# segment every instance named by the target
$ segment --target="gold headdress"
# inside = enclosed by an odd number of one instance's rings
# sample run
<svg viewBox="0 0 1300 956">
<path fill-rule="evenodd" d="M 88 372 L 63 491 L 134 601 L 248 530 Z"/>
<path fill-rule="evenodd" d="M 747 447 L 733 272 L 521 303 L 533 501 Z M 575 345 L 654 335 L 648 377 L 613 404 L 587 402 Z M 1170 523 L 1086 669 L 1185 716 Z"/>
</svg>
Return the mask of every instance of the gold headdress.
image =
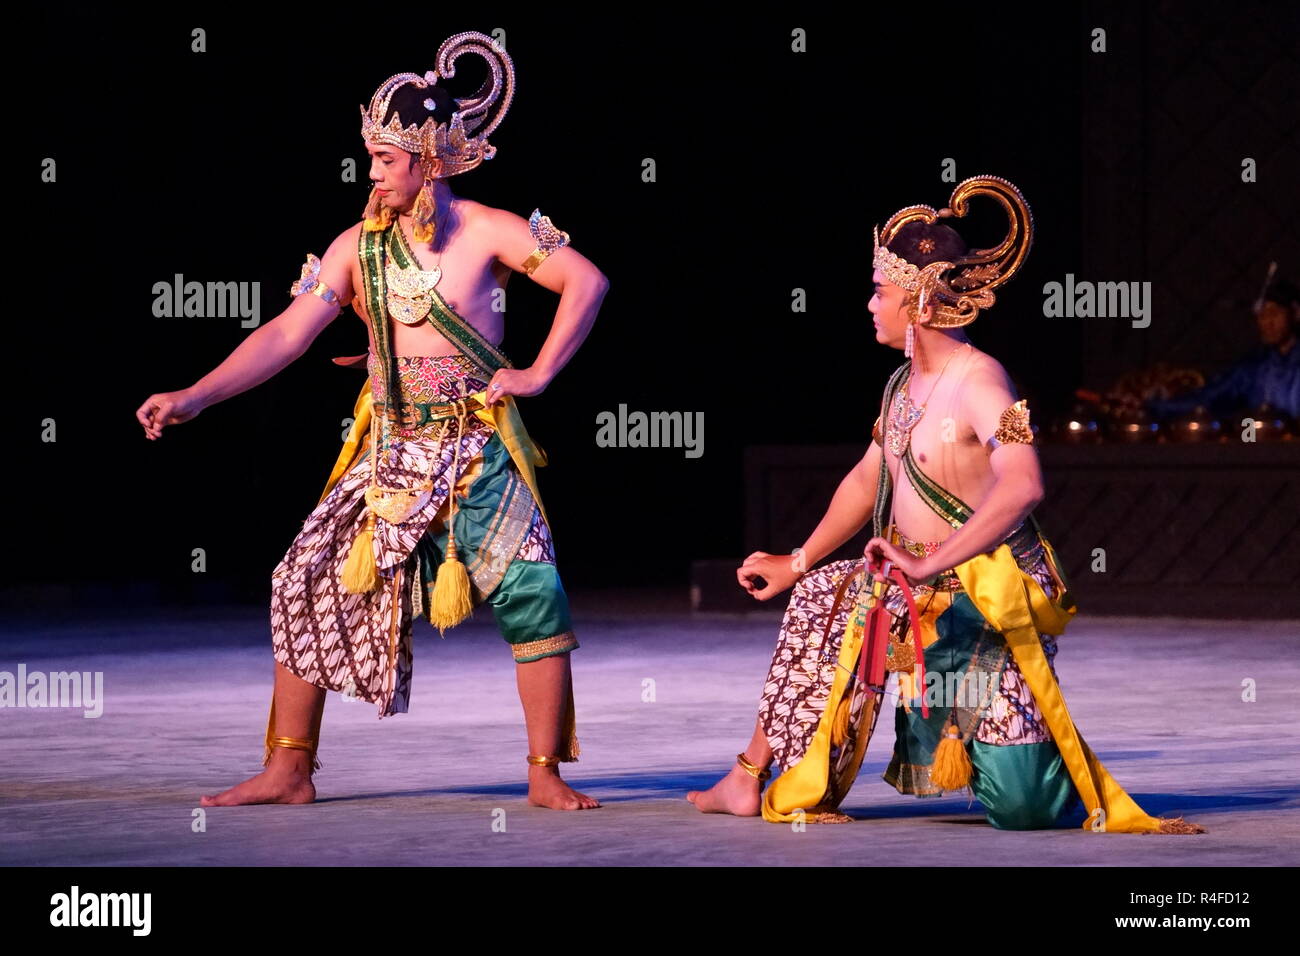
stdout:
<svg viewBox="0 0 1300 956">
<path fill-rule="evenodd" d="M 1012 278 L 1022 265 L 1032 243 L 1033 229 L 1032 213 L 1019 189 L 1006 180 L 992 176 L 977 176 L 965 180 L 954 189 L 947 207 L 938 211 L 927 205 L 910 206 L 896 212 L 883 227 L 873 230 L 873 265 L 892 283 L 916 295 L 918 313 L 929 303 L 932 307 L 930 326 L 940 328 L 958 327 L 973 322 L 980 310 L 991 307 L 996 299 L 992 291 Z M 1009 227 L 1006 237 L 995 247 L 973 250 L 956 262 L 937 261 L 920 268 L 885 247 L 905 224 L 918 220 L 933 224 L 938 219 L 966 215 L 968 198 L 985 194 L 999 201 L 1008 215 Z"/>
<path fill-rule="evenodd" d="M 431 185 L 433 160 L 439 160 L 439 179 L 465 172 L 494 157 L 496 150 L 486 139 L 501 122 L 513 98 L 515 77 L 513 61 L 497 42 L 483 33 L 468 31 L 449 36 L 438 48 L 434 69 L 423 74 L 399 73 L 386 80 L 372 96 L 369 107 L 360 107 L 362 137 L 372 145 L 390 144 L 418 156 L 426 175 L 426 186 Z M 478 55 L 488 64 L 489 75 L 474 95 L 454 99 L 449 119 L 438 120 L 434 114 L 444 93 L 424 99 L 423 104 L 429 114 L 420 125 L 412 121 L 403 128 L 402 118 L 396 111 L 385 126 L 384 119 L 395 93 L 409 84 L 420 90 L 435 88 L 440 81 L 455 76 L 455 61 L 466 52 Z M 433 210 L 422 208 L 430 202 L 423 189 L 413 213 L 417 221 L 416 238 L 428 242 L 433 236 L 428 222 Z M 390 209 L 379 207 L 374 191 L 366 211 L 366 230 L 381 230 L 389 224 Z"/>
</svg>

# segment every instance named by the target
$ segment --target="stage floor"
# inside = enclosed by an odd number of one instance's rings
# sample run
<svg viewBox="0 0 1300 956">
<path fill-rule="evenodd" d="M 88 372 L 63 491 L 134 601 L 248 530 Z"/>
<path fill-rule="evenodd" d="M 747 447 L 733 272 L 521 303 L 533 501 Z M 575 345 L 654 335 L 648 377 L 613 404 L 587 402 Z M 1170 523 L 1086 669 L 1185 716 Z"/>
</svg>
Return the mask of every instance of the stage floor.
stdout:
<svg viewBox="0 0 1300 956">
<path fill-rule="evenodd" d="M 215 793 L 260 770 L 272 669 L 266 614 L 259 610 L 113 612 L 23 623 L 12 616 L 0 641 L 0 672 L 103 672 L 103 716 L 88 719 L 78 708 L 3 708 L 0 741 L 0 865 L 909 865 L 1296 865 L 1300 858 L 1300 623 L 1079 617 L 1061 640 L 1057 667 L 1074 721 L 1107 768 L 1149 814 L 1186 817 L 1210 830 L 1195 836 L 1103 834 L 1072 830 L 1011 832 L 994 829 L 965 797 L 905 798 L 880 779 L 892 745 L 892 717 L 883 713 L 855 788 L 843 806 L 855 823 L 798 830 L 749 818 L 701 814 L 683 798 L 687 790 L 707 787 L 728 769 L 753 728 L 757 699 L 784 604 L 740 615 L 695 615 L 572 594 L 580 647 L 573 655 L 581 760 L 563 767 L 568 781 L 603 802 L 601 809 L 568 813 L 529 807 L 525 801 L 526 741 L 510 655 L 485 610 L 441 640 L 425 621 L 417 621 L 411 712 L 378 721 L 374 706 L 330 695 L 325 711 L 315 805 L 207 809 L 202 833 L 193 827 L 200 794 Z M 1255 681 L 1257 700 L 1242 701 L 1246 680 Z M 505 832 L 492 829 L 504 810 Z"/>
</svg>

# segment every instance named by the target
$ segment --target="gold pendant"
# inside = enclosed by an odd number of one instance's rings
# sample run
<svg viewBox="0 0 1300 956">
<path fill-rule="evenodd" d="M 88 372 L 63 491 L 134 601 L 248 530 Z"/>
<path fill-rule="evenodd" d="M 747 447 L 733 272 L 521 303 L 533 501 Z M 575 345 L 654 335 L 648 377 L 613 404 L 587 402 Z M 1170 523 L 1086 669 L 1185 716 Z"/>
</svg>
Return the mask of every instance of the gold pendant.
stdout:
<svg viewBox="0 0 1300 956">
<path fill-rule="evenodd" d="M 422 322 L 432 309 L 432 292 L 441 278 L 440 266 L 428 271 L 412 266 L 400 269 L 390 261 L 385 266 L 385 280 L 388 310 L 395 320 L 409 326 Z"/>
<path fill-rule="evenodd" d="M 408 298 L 417 298 L 425 296 L 437 285 L 441 277 L 441 270 L 439 266 L 431 270 L 423 270 L 416 267 L 399 268 L 390 261 L 385 268 L 385 281 L 388 289 Z"/>
<path fill-rule="evenodd" d="M 886 423 L 886 445 L 889 451 L 900 458 L 906 450 L 910 440 L 910 432 L 918 424 L 925 412 L 925 405 L 918 408 L 912 405 L 908 391 L 908 383 L 905 383 L 896 395 Z"/>
<path fill-rule="evenodd" d="M 408 326 L 412 326 L 424 321 L 431 310 L 432 304 L 431 297 L 427 296 L 412 299 L 390 292 L 387 296 L 387 304 L 389 312 L 396 321 Z"/>
<path fill-rule="evenodd" d="M 892 635 L 886 649 L 885 671 L 910 671 L 915 667 L 916 661 L 915 647 L 910 634 L 904 641 L 895 641 Z"/>
<path fill-rule="evenodd" d="M 365 491 L 365 499 L 372 512 L 378 517 L 391 524 L 400 524 L 425 505 L 431 497 L 433 485 L 432 481 L 426 479 L 423 484 L 414 488 L 390 488 L 372 485 Z"/>
</svg>

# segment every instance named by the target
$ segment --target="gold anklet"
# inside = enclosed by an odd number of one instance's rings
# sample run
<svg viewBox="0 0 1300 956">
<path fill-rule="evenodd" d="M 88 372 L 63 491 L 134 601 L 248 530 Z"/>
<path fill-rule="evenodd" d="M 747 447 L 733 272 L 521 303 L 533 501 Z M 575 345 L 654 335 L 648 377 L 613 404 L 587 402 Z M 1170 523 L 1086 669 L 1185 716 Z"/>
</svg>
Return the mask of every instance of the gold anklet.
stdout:
<svg viewBox="0 0 1300 956">
<path fill-rule="evenodd" d="M 547 767 L 556 765 L 561 762 L 561 758 L 557 756 L 545 756 L 529 754 L 526 759 L 529 764 L 537 766 L 542 766 Z"/>
<path fill-rule="evenodd" d="M 761 781 L 765 781 L 771 777 L 771 773 L 770 769 L 759 770 L 758 766 L 749 761 L 742 751 L 737 757 L 737 763 L 751 776 Z"/>
<path fill-rule="evenodd" d="M 270 748 L 279 747 L 307 751 L 311 758 L 313 769 L 321 769 L 320 761 L 316 757 L 316 742 L 310 738 L 297 738 L 286 736 L 277 736 L 270 739 Z"/>
</svg>

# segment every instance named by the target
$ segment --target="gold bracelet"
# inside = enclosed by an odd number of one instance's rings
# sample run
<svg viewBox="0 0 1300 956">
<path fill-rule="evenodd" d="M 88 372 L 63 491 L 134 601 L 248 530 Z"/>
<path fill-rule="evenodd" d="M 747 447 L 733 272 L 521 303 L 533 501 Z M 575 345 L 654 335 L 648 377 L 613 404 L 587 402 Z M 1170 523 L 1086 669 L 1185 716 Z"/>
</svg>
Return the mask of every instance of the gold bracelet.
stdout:
<svg viewBox="0 0 1300 956">
<path fill-rule="evenodd" d="M 1001 413 L 998 427 L 986 444 L 990 452 L 1003 444 L 1012 443 L 1033 444 L 1034 437 L 1030 424 L 1030 413 L 1025 399 L 1020 399 Z"/>
<path fill-rule="evenodd" d="M 302 268 L 300 278 L 292 284 L 290 294 L 295 297 L 304 294 L 314 294 L 330 304 L 340 304 L 340 296 L 318 279 L 321 268 L 321 260 L 313 254 L 308 253 L 306 262 Z"/>
<path fill-rule="evenodd" d="M 315 286 L 311 289 L 309 294 L 314 294 L 330 304 L 340 304 L 340 296 L 325 284 L 318 281 Z"/>
<path fill-rule="evenodd" d="M 526 274 L 532 275 L 542 262 L 557 249 L 567 245 L 570 239 L 569 234 L 555 228 L 548 216 L 542 216 L 539 209 L 535 209 L 529 219 L 529 229 L 538 246 L 522 263 L 521 268 Z"/>
</svg>

